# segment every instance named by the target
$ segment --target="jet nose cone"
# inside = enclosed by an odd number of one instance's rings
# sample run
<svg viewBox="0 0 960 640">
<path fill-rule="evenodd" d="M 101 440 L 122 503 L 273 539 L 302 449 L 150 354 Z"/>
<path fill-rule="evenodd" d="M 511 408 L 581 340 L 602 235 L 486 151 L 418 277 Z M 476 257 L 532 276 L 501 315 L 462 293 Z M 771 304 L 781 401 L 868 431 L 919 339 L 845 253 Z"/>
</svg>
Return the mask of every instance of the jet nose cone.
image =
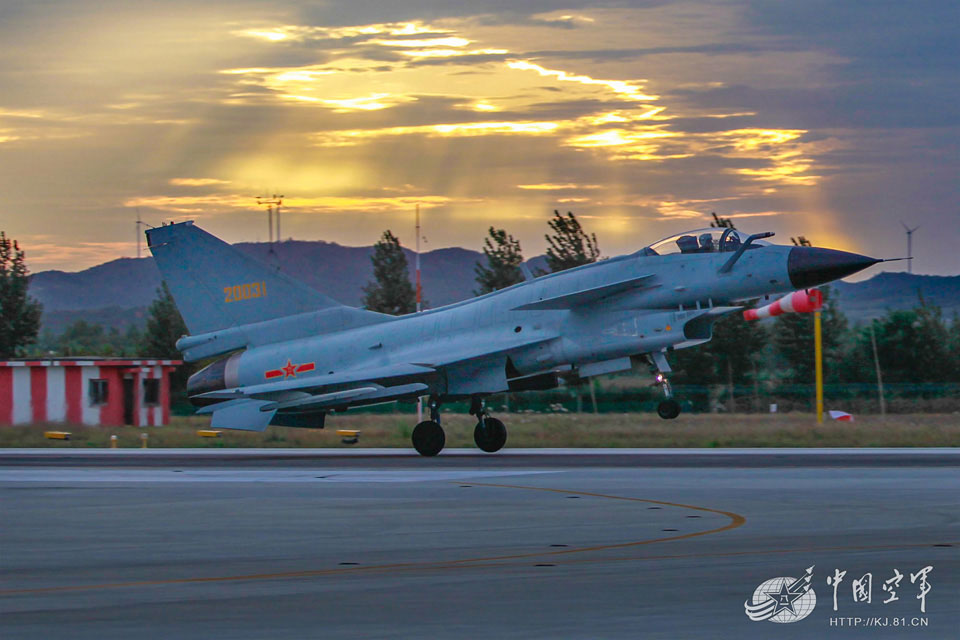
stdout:
<svg viewBox="0 0 960 640">
<path fill-rule="evenodd" d="M 857 254 L 835 250 L 809 247 L 793 247 L 790 252 L 788 258 L 788 271 L 791 282 L 796 289 L 804 289 L 842 278 L 862 270 L 881 261 L 881 260 Z"/>
</svg>

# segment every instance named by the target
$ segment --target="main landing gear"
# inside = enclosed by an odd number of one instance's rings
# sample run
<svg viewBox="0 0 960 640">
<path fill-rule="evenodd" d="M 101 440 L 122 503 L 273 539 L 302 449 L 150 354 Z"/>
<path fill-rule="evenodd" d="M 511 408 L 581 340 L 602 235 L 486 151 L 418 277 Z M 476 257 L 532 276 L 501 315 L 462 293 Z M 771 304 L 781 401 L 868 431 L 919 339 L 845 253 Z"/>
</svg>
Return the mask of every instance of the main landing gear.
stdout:
<svg viewBox="0 0 960 640">
<path fill-rule="evenodd" d="M 471 403 L 470 414 L 478 417 L 478 422 L 474 430 L 474 440 L 478 447 L 483 451 L 490 453 L 498 451 L 505 445 L 507 438 L 507 430 L 501 420 L 491 417 L 487 414 L 483 400 L 478 397 L 474 397 Z M 445 444 L 445 434 L 440 423 L 439 398 L 430 398 L 430 419 L 419 423 L 414 429 L 412 436 L 413 445 L 417 452 L 424 456 L 435 456 L 442 450 Z"/>
<path fill-rule="evenodd" d="M 413 445 L 417 452 L 424 456 L 435 456 L 442 450 L 445 444 L 445 434 L 440 423 L 439 400 L 432 397 L 430 401 L 430 419 L 419 423 L 414 429 L 412 435 Z"/>
<path fill-rule="evenodd" d="M 672 371 L 662 351 L 651 354 L 651 358 L 653 363 L 651 369 L 656 372 L 654 385 L 660 385 L 666 398 L 658 404 L 657 411 L 658 415 L 663 419 L 674 419 L 678 417 L 681 411 L 680 405 L 673 397 L 672 390 L 669 382 L 664 373 Z"/>
<path fill-rule="evenodd" d="M 470 413 L 478 418 L 478 422 L 474 430 L 474 439 L 477 446 L 484 452 L 492 453 L 501 449 L 507 441 L 507 431 L 503 422 L 488 415 L 483 400 L 475 397 L 472 401 Z"/>
</svg>

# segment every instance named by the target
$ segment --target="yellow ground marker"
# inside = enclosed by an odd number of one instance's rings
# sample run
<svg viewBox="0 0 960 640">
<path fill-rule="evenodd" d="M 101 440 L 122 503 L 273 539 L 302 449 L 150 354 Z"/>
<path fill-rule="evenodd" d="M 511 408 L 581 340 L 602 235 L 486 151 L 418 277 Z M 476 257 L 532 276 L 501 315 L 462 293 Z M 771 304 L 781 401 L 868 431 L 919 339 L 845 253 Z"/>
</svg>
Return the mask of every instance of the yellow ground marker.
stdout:
<svg viewBox="0 0 960 640">
<path fill-rule="evenodd" d="M 56 431 L 45 431 L 43 436 L 47 439 L 64 440 L 70 440 L 71 434 L 70 432 Z"/>
<path fill-rule="evenodd" d="M 218 438 L 222 436 L 222 431 L 218 430 L 210 430 L 203 429 L 195 431 L 199 437 L 212 438 Z"/>
<path fill-rule="evenodd" d="M 342 443 L 347 444 L 357 444 L 360 434 L 360 430 L 344 429 L 338 429 L 336 432 L 341 438 Z"/>
</svg>

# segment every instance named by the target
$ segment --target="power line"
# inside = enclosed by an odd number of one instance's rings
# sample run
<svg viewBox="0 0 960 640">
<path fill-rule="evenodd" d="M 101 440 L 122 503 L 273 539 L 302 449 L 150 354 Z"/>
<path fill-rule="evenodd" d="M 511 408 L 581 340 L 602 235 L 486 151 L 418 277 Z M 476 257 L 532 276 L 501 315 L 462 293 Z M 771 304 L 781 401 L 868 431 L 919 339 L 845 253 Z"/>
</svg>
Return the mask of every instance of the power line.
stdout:
<svg viewBox="0 0 960 640">
<path fill-rule="evenodd" d="M 280 211 L 284 195 L 273 194 L 272 196 L 260 196 L 256 197 L 257 204 L 261 206 L 267 205 L 268 219 L 269 241 L 271 245 L 274 241 L 274 224 L 273 219 L 274 207 L 276 207 L 276 240 L 280 242 Z"/>
</svg>

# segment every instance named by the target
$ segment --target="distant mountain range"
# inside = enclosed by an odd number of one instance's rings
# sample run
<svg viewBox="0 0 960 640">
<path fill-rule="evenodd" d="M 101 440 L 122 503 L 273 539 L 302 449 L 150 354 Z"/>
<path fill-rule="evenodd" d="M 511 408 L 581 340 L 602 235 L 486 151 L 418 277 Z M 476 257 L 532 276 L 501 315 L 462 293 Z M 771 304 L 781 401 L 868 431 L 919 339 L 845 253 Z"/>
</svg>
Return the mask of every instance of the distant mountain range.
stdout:
<svg viewBox="0 0 960 640">
<path fill-rule="evenodd" d="M 79 272 L 45 271 L 31 275 L 30 294 L 44 304 L 43 328 L 57 333 L 78 319 L 121 329 L 131 324 L 144 325 L 147 308 L 155 297 L 161 278 L 152 257 L 138 259 L 121 258 Z M 371 247 L 348 247 L 322 241 L 287 241 L 270 246 L 266 243 L 242 243 L 234 246 L 261 260 L 275 266 L 346 305 L 360 306 L 363 295 L 362 287 L 372 279 Z M 910 308 L 919 305 L 920 295 L 927 303 L 941 306 L 947 315 L 960 311 L 960 276 L 927 276 L 884 272 L 868 280 L 854 283 L 841 282 L 833 285 L 839 295 L 843 310 L 852 321 L 881 316 L 889 309 Z M 482 253 L 462 248 L 446 248 L 421 254 L 423 293 L 432 308 L 472 297 L 476 286 L 474 266 L 484 258 Z M 545 268 L 543 256 L 530 260 L 533 269 Z M 406 251 L 413 278 L 414 253 Z"/>
<path fill-rule="evenodd" d="M 840 303 L 840 307 L 850 320 L 854 322 L 884 316 L 889 310 L 914 308 L 923 303 L 940 307 L 948 319 L 955 314 L 960 314 L 960 276 L 937 276 L 909 274 L 904 272 L 882 272 L 870 279 L 853 283 L 841 281 L 830 285 L 837 292 Z"/>
</svg>

